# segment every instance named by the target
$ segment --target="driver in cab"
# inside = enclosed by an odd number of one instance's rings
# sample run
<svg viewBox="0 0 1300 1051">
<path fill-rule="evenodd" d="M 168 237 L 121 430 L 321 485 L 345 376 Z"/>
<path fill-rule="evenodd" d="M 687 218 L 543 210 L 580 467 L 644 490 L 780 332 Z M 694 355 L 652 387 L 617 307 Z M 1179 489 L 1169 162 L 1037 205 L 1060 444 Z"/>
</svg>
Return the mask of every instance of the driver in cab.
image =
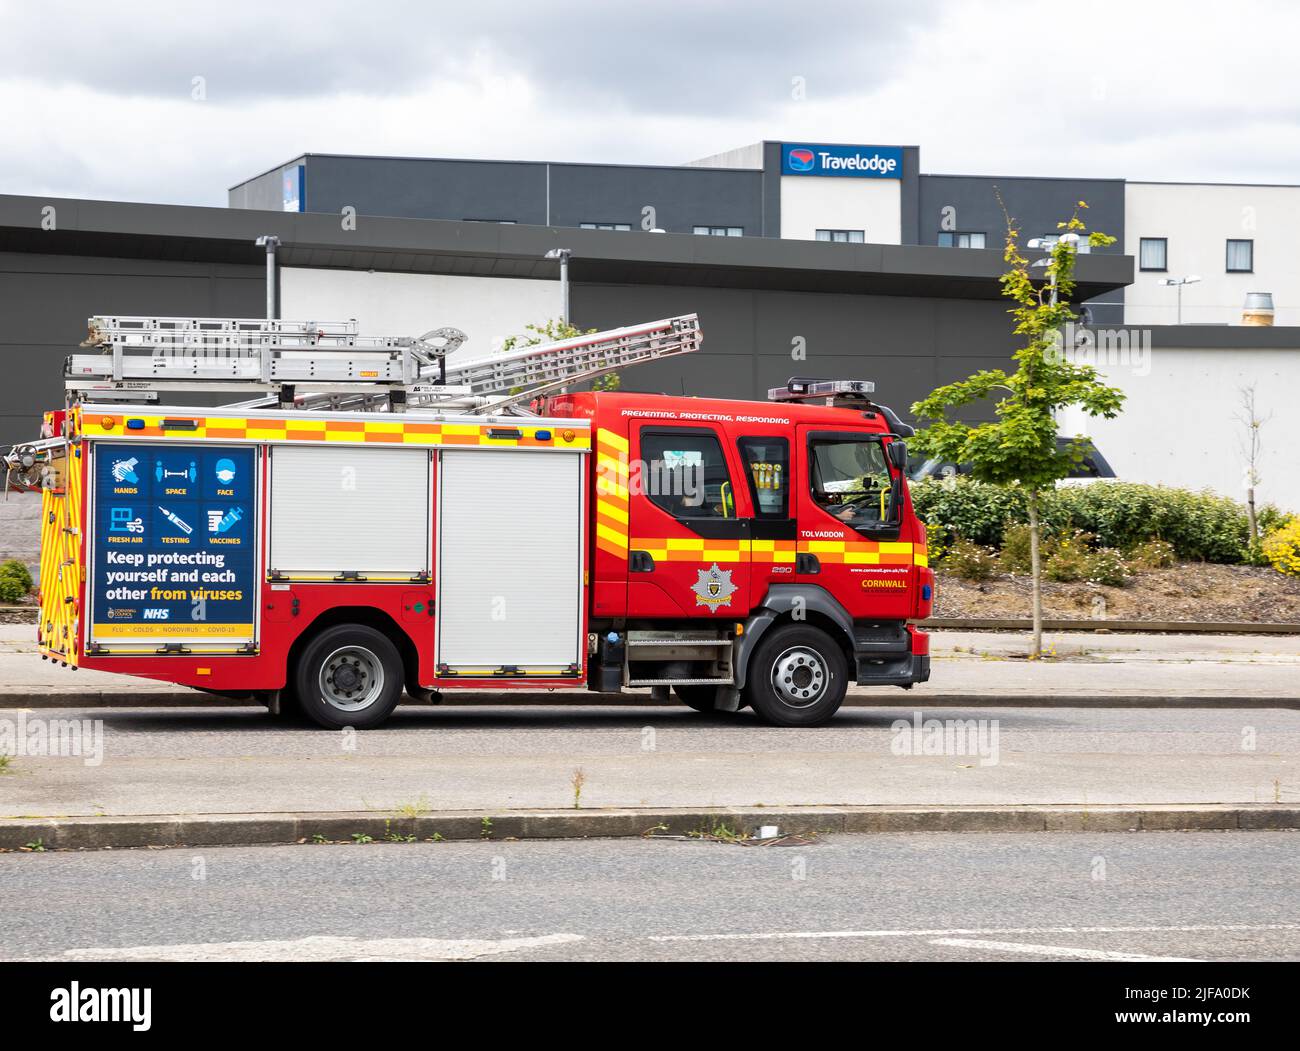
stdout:
<svg viewBox="0 0 1300 1051">
<path fill-rule="evenodd" d="M 850 445 L 846 444 L 837 450 L 834 458 L 838 463 L 814 461 L 814 470 L 816 478 L 816 498 L 819 505 L 838 520 L 854 528 L 877 526 L 885 519 L 886 508 L 882 499 L 888 491 L 888 476 L 877 477 L 882 465 L 874 463 L 865 445 Z M 839 478 L 827 479 L 826 473 L 839 474 Z M 851 459 L 851 463 L 844 462 L 846 456 Z"/>
</svg>

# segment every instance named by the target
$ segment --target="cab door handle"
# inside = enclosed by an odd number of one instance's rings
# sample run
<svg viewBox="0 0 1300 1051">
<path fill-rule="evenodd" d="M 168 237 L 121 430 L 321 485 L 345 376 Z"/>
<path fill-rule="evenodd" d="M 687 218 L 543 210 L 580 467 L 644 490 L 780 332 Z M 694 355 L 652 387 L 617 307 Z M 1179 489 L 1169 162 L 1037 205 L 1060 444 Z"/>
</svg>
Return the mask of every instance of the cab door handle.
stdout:
<svg viewBox="0 0 1300 1051">
<path fill-rule="evenodd" d="M 816 574 L 820 573 L 820 564 L 819 560 L 815 554 L 806 552 L 801 552 L 796 554 L 796 573 L 803 574 Z"/>
<path fill-rule="evenodd" d="M 653 572 L 655 568 L 655 564 L 653 558 L 648 551 L 630 551 L 629 564 L 629 572 L 638 573 L 646 573 Z"/>
</svg>

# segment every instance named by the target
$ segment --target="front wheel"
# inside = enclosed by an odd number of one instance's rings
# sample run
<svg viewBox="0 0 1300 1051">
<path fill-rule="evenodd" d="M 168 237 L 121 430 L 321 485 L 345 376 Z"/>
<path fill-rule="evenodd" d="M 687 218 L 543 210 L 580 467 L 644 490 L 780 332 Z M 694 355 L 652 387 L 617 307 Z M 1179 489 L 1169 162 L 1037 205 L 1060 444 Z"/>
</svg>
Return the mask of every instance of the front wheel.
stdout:
<svg viewBox="0 0 1300 1051">
<path fill-rule="evenodd" d="M 299 658 L 295 679 L 296 692 L 301 710 L 315 723 L 329 729 L 349 727 L 364 729 L 376 727 L 387 719 L 402 697 L 404 673 L 401 657 L 392 641 L 378 630 L 362 625 L 340 625 L 326 630 L 309 642 Z"/>
<path fill-rule="evenodd" d="M 841 705 L 847 689 L 847 662 L 841 649 L 829 635 L 818 628 L 806 625 L 788 624 L 773 630 L 761 639 L 748 669 L 745 697 L 761 720 L 772 725 L 798 727 L 818 726 L 828 722 Z"/>
</svg>

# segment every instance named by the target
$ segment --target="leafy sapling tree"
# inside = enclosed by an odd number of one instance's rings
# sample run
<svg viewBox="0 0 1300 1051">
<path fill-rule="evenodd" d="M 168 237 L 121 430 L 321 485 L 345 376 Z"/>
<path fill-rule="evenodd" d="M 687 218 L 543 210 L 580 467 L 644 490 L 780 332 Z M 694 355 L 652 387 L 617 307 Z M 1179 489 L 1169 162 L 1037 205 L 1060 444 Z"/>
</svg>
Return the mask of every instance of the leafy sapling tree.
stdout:
<svg viewBox="0 0 1300 1051">
<path fill-rule="evenodd" d="M 528 323 L 525 327 L 525 334 L 508 337 L 503 343 L 502 350 L 508 352 L 519 347 L 535 346 L 565 340 L 594 333 L 598 330 L 594 328 L 583 330 L 566 321 L 558 319 L 549 319 L 541 324 Z M 621 384 L 618 372 L 610 372 L 591 381 L 591 390 L 618 390 Z"/>
<path fill-rule="evenodd" d="M 1235 418 L 1243 429 L 1241 448 L 1243 459 L 1243 483 L 1246 489 L 1246 503 L 1248 527 L 1248 548 L 1254 554 L 1260 541 L 1256 501 L 1256 487 L 1261 484 L 1260 464 L 1263 457 L 1261 429 L 1271 418 L 1272 414 L 1262 416 L 1256 405 L 1256 386 L 1252 384 L 1240 389 L 1240 410 Z M 0 566 L 0 575 L 5 571 Z"/>
<path fill-rule="evenodd" d="M 1091 416 L 1111 418 L 1118 414 L 1124 395 L 1117 389 L 1103 384 L 1095 367 L 1071 361 L 1062 343 L 1062 327 L 1077 317 L 1071 306 L 1078 243 L 1085 237 L 1092 248 L 1113 244 L 1116 238 L 1087 228 L 1079 214 L 1087 205 L 1081 201 L 1070 219 L 1057 225 L 1063 234 L 1052 244 L 1041 277 L 1031 272 L 1031 264 L 1022 254 L 1015 220 L 1008 214 L 1004 258 L 1010 269 L 1001 277 L 1002 293 L 1016 304 L 1009 311 L 1015 321 L 1014 332 L 1024 344 L 1013 354 L 1016 370 L 990 369 L 939 388 L 911 408 L 924 425 L 913 442 L 925 454 L 968 465 L 975 480 L 1024 489 L 1027 498 L 1032 584 L 1033 632 L 1030 657 L 1038 658 L 1042 651 L 1042 613 L 1039 506 L 1041 494 L 1054 486 L 1087 451 L 1087 439 L 1078 438 L 1057 449 L 1057 413 L 1074 406 Z M 949 418 L 949 412 L 971 406 L 994 398 L 994 421 L 972 424 Z"/>
</svg>

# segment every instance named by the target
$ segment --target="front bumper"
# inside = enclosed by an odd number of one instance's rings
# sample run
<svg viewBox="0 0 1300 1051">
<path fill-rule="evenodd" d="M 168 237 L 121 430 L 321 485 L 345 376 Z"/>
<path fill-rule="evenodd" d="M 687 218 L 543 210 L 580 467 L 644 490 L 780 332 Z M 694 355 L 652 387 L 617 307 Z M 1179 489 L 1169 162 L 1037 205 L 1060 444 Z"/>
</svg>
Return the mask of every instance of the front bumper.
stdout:
<svg viewBox="0 0 1300 1051">
<path fill-rule="evenodd" d="M 928 681 L 930 674 L 930 659 L 927 635 L 901 622 L 861 623 L 855 626 L 854 647 L 857 686 L 894 686 L 909 688 L 916 683 Z"/>
</svg>

